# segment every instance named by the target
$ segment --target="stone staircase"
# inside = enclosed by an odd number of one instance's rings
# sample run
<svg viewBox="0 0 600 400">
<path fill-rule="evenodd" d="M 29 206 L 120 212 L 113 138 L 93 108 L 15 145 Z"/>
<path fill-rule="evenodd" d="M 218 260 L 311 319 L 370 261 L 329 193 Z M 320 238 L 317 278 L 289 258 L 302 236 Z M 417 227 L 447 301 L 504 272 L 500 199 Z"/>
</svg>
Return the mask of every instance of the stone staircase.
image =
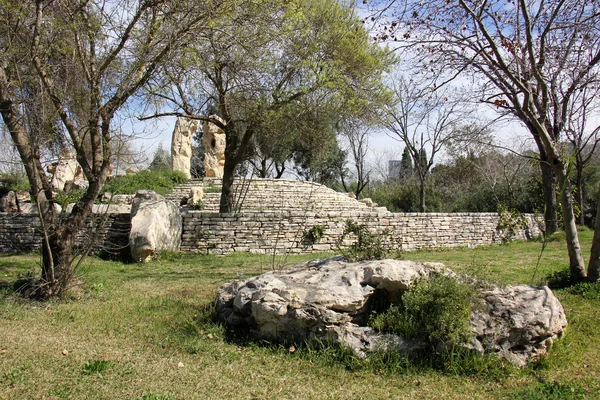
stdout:
<svg viewBox="0 0 600 400">
<path fill-rule="evenodd" d="M 278 210 L 315 212 L 324 211 L 331 212 L 365 210 L 369 210 L 373 208 L 343 193 L 337 192 L 320 184 L 311 182 L 277 179 L 252 178 L 254 179 L 236 179 L 233 188 L 236 198 L 240 199 L 241 207 L 235 207 L 242 211 L 252 212 L 257 211 L 273 211 Z M 175 188 L 164 197 L 179 204 L 182 198 L 188 196 L 192 187 L 202 187 L 204 191 L 203 211 L 218 212 L 221 188 L 221 179 L 208 178 L 204 180 L 193 179 Z"/>
</svg>

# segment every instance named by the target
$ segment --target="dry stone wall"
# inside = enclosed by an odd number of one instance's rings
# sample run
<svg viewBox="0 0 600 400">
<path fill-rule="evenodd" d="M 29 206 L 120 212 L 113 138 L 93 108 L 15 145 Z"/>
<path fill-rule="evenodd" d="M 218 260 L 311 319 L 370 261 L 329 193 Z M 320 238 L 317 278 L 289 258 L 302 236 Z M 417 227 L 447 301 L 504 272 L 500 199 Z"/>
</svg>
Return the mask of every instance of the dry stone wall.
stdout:
<svg viewBox="0 0 600 400">
<path fill-rule="evenodd" d="M 497 231 L 498 215 L 493 213 L 392 213 L 383 207 L 369 206 L 343 194 L 315 183 L 270 179 L 236 180 L 234 190 L 243 200 L 241 211 L 235 214 L 218 214 L 221 181 L 217 179 L 192 180 L 180 186 L 165 197 L 179 204 L 182 197 L 189 196 L 191 188 L 199 187 L 203 189 L 203 210 L 184 212 L 182 220 L 183 230 L 180 251 L 221 254 L 242 251 L 265 254 L 280 253 L 303 253 L 317 251 L 336 251 L 338 242 L 343 233 L 346 221 L 350 220 L 368 227 L 371 232 L 382 235 L 391 247 L 403 251 L 439 247 L 472 247 L 497 243 L 502 240 L 502 235 Z M 33 250 L 40 247 L 39 223 L 36 215 L 0 213 L 0 252 Z M 129 214 L 109 214 L 104 224 L 98 224 L 91 232 L 96 239 L 97 247 L 112 253 L 126 253 L 131 219 Z M 517 238 L 537 237 L 541 232 L 533 215 L 527 215 L 528 228 L 518 233 Z M 304 234 L 316 225 L 324 226 L 324 236 L 313 243 Z M 352 244 L 352 238 L 347 238 L 344 244 Z"/>
<path fill-rule="evenodd" d="M 301 253 L 317 251 L 335 251 L 339 240 L 343 234 L 346 220 L 350 219 L 369 228 L 371 232 L 383 235 L 391 246 L 402 251 L 439 247 L 472 247 L 497 243 L 502 240 L 502 236 L 496 229 L 498 222 L 498 215 L 493 213 L 401 213 L 357 211 L 324 212 L 265 211 L 263 212 L 247 212 L 239 214 L 222 214 L 206 212 L 189 212 L 183 216 L 183 229 L 181 251 L 220 254 L 225 254 L 237 251 L 246 251 L 263 254 L 280 253 Z M 516 237 L 524 239 L 541 234 L 538 224 L 533 215 L 526 215 L 528 222 L 528 228 L 519 232 Z M 304 233 L 316 225 L 324 226 L 324 236 L 313 244 L 304 238 Z M 348 238 L 344 244 L 349 245 L 352 238 Z"/>
<path fill-rule="evenodd" d="M 88 229 L 83 230 L 77 239 L 80 245 L 92 243 L 95 250 L 109 253 L 114 256 L 126 257 L 129 251 L 129 233 L 131 224 L 130 214 L 114 214 L 98 215 L 88 220 Z M 40 221 L 36 214 L 0 213 L 0 253 L 7 252 L 27 252 L 40 249 L 42 244 L 42 235 Z"/>
</svg>

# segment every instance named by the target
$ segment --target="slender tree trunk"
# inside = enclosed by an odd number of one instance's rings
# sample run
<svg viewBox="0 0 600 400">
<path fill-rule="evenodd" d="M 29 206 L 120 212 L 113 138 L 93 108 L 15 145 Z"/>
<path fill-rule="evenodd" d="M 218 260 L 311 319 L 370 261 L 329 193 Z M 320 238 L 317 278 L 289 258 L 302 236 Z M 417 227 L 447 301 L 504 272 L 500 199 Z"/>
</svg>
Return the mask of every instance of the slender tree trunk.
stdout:
<svg viewBox="0 0 600 400">
<path fill-rule="evenodd" d="M 579 223 L 582 227 L 585 225 L 584 200 L 584 196 L 583 173 L 583 169 L 580 163 L 576 167 L 576 184 L 577 196 L 580 214 L 579 215 Z"/>
<path fill-rule="evenodd" d="M 597 206 L 596 215 L 595 226 L 590 259 L 588 267 L 588 280 L 595 282 L 600 281 L 600 186 L 599 186 L 597 198 Z"/>
<path fill-rule="evenodd" d="M 422 177 L 420 180 L 420 184 L 419 203 L 419 211 L 421 212 L 425 212 L 426 210 L 425 197 L 425 191 L 426 177 Z"/>
<path fill-rule="evenodd" d="M 575 217 L 573 210 L 571 187 L 568 177 L 566 175 L 563 164 L 556 160 L 554 164 L 554 169 L 557 180 L 560 187 L 560 195 L 564 228 L 567 241 L 567 246 L 569 257 L 571 274 L 574 280 L 580 281 L 586 278 L 585 264 L 583 258 L 579 241 Z"/>
<path fill-rule="evenodd" d="M 551 165 L 547 160 L 547 156 L 544 154 L 540 154 L 540 166 L 542 179 L 544 206 L 545 206 L 544 215 L 545 231 L 546 235 L 550 235 L 558 230 L 557 209 L 555 183 L 555 179 Z"/>
</svg>

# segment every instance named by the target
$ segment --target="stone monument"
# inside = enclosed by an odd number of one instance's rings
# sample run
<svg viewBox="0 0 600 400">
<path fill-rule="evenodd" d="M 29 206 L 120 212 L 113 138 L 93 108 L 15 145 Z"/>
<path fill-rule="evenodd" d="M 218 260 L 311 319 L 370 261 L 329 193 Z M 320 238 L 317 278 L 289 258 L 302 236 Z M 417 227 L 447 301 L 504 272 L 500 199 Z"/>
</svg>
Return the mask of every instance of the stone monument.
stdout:
<svg viewBox="0 0 600 400">
<path fill-rule="evenodd" d="M 190 167 L 191 167 L 192 145 L 192 137 L 198 128 L 199 124 L 198 120 L 191 119 L 184 117 L 178 118 L 173 132 L 171 149 L 172 165 L 173 170 L 183 172 L 189 180 L 191 178 Z"/>
<path fill-rule="evenodd" d="M 215 124 L 204 120 L 203 127 L 204 161 L 205 177 L 214 178 L 223 178 L 225 159 L 226 136 L 224 131 Z M 225 123 L 225 121 L 216 115 L 212 115 L 209 117 Z"/>
</svg>

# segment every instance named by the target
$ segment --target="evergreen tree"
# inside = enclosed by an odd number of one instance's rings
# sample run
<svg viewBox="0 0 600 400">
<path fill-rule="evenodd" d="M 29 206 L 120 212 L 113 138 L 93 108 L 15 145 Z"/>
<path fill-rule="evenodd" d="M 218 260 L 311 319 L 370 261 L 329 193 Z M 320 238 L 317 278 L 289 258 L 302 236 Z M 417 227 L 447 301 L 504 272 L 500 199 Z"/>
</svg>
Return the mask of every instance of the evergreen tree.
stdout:
<svg viewBox="0 0 600 400">
<path fill-rule="evenodd" d="M 401 161 L 400 178 L 405 178 L 410 177 L 413 173 L 413 166 L 412 157 L 410 153 L 409 147 L 405 147 L 403 151 Z"/>
</svg>

